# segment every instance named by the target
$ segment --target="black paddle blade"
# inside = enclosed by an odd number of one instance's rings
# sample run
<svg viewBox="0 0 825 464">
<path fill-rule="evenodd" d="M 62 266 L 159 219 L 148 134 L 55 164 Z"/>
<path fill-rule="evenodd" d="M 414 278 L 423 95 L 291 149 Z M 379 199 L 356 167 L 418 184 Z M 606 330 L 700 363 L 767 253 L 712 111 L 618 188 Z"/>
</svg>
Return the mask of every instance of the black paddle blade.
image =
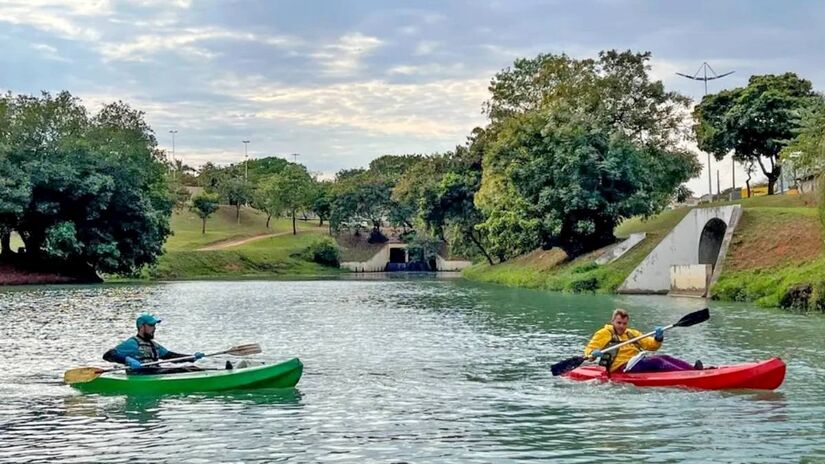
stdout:
<svg viewBox="0 0 825 464">
<path fill-rule="evenodd" d="M 580 366 L 580 365 L 587 359 L 581 356 L 572 357 L 551 366 L 551 372 L 553 376 L 556 376 L 564 374 Z"/>
<path fill-rule="evenodd" d="M 704 309 L 688 314 L 681 318 L 678 322 L 673 325 L 676 327 L 688 327 L 700 323 L 704 322 L 708 320 L 710 316 L 708 307 Z"/>
</svg>

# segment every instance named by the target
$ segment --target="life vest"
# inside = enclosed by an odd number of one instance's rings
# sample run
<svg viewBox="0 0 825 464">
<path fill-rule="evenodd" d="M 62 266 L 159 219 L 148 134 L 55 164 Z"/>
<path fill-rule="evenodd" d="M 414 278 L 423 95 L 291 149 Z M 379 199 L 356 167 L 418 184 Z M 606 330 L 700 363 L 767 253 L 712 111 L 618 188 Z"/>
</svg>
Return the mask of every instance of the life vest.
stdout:
<svg viewBox="0 0 825 464">
<path fill-rule="evenodd" d="M 131 337 L 137 342 L 138 346 L 138 350 L 139 354 L 136 359 L 142 363 L 147 362 L 155 361 L 159 360 L 157 349 L 153 341 L 147 341 L 137 336 Z"/>
<path fill-rule="evenodd" d="M 599 365 L 604 367 L 609 374 L 612 364 L 618 351 L 617 350 L 611 352 L 603 353 L 599 361 Z M 610 330 L 611 334 L 611 338 L 605 346 L 601 350 L 603 351 L 608 348 L 626 341 L 621 339 L 619 335 L 615 333 L 614 329 L 611 326 Z M 636 346 L 640 352 L 645 350 L 638 341 L 632 343 L 632 345 Z M 631 338 L 628 333 L 628 340 Z M 624 334 L 627 334 L 626 330 Z"/>
</svg>

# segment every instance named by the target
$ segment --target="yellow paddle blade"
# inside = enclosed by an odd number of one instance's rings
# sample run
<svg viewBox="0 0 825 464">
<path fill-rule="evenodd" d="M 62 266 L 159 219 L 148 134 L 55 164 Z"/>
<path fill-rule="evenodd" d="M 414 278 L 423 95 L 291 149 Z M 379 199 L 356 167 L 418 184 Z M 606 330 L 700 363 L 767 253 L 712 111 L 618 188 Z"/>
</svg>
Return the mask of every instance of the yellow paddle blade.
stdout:
<svg viewBox="0 0 825 464">
<path fill-rule="evenodd" d="M 83 367 L 67 370 L 64 374 L 64 382 L 68 384 L 82 383 L 90 381 L 96 378 L 106 370 L 94 367 Z"/>
<path fill-rule="evenodd" d="M 261 348 L 259 344 L 248 344 L 236 346 L 225 351 L 225 354 L 228 354 L 236 356 L 245 356 L 249 355 L 258 354 L 262 352 Z"/>
</svg>

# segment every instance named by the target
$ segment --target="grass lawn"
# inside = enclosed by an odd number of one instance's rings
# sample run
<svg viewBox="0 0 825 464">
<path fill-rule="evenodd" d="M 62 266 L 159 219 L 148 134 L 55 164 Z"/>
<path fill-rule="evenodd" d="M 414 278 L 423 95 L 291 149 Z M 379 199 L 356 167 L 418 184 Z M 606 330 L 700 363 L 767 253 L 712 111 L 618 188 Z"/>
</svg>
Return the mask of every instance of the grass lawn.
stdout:
<svg viewBox="0 0 825 464">
<path fill-rule="evenodd" d="M 167 251 L 195 250 L 202 247 L 219 242 L 242 239 L 258 235 L 292 231 L 292 222 L 290 218 L 272 218 L 270 228 L 266 229 L 266 214 L 249 207 L 242 207 L 240 224 L 236 218 L 236 207 L 223 205 L 207 221 L 205 234 L 201 233 L 202 221 L 194 212 L 186 210 L 174 211 L 170 221 L 174 234 L 168 238 L 165 247 Z M 326 230 L 326 226 L 322 228 L 317 227 L 317 221 L 304 221 L 298 220 L 296 225 L 299 230 Z"/>
<path fill-rule="evenodd" d="M 296 235 L 286 235 L 266 238 L 223 250 L 198 251 L 194 250 L 181 250 L 168 252 L 160 258 L 157 264 L 143 273 L 144 278 L 171 280 L 178 279 L 231 278 L 258 277 L 262 276 L 335 275 L 344 272 L 336 268 L 327 267 L 313 262 L 302 254 L 307 247 L 325 235 L 319 231 L 303 231 Z"/>
</svg>

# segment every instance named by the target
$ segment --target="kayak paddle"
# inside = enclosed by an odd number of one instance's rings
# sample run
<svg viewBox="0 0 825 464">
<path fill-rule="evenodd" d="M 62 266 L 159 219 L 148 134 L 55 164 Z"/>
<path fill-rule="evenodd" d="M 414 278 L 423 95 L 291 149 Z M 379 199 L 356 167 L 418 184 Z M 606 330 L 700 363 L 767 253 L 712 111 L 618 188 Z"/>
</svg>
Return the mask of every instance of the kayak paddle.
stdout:
<svg viewBox="0 0 825 464">
<path fill-rule="evenodd" d="M 111 368 L 84 367 L 71 369 L 64 373 L 64 382 L 69 384 L 89 382 L 104 373 L 121 370 L 128 369 L 128 365 L 119 367 Z M 247 344 L 233 347 L 223 351 L 205 354 L 204 357 L 227 354 L 235 356 L 245 356 L 262 353 L 262 351 L 259 344 Z M 169 362 L 177 362 L 190 360 L 195 361 L 194 356 L 187 356 L 176 358 L 156 361 L 142 364 L 142 366 L 151 366 Z"/>
<path fill-rule="evenodd" d="M 708 307 L 704 309 L 690 313 L 684 316 L 676 323 L 663 327 L 663 331 L 676 327 L 688 327 L 708 320 L 710 316 Z M 556 376 L 564 374 L 578 367 L 585 361 L 589 359 L 582 356 L 576 356 L 564 360 L 551 366 L 552 375 Z M 612 346 L 601 351 L 605 353 L 617 350 L 623 346 L 637 341 L 641 339 L 655 335 L 655 331 L 653 331 Z"/>
</svg>

